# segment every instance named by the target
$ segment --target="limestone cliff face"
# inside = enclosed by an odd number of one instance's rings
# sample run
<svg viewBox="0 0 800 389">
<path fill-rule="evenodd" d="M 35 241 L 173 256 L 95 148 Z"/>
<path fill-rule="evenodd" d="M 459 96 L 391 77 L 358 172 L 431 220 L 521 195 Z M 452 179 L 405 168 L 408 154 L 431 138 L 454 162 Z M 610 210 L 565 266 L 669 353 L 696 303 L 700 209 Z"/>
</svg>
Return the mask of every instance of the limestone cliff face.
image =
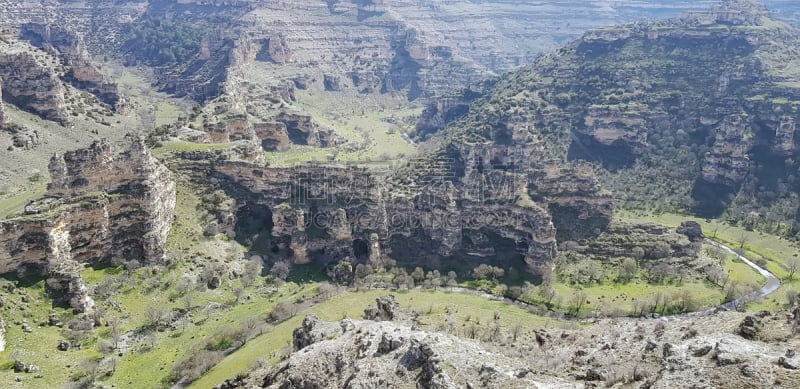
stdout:
<svg viewBox="0 0 800 389">
<path fill-rule="evenodd" d="M 52 63 L 48 64 L 46 58 L 34 56 L 27 48 L 17 42 L 2 42 L 0 46 L 0 77 L 3 81 L 2 87 L 4 100 L 22 109 L 36 114 L 46 119 L 65 124 L 69 121 L 64 98 L 64 88 L 59 77 Z"/>
<path fill-rule="evenodd" d="M 141 140 L 134 140 L 125 152 L 119 154 L 107 143 L 95 143 L 90 148 L 53 156 L 50 166 L 52 180 L 45 198 L 28 204 L 24 212 L 0 222 L 0 272 L 8 272 L 27 267 L 43 273 L 50 272 L 56 263 L 69 262 L 97 264 L 116 258 L 154 263 L 162 259 L 165 253 L 166 238 L 171 226 L 175 203 L 175 185 L 170 172 L 151 156 Z"/>
<path fill-rule="evenodd" d="M 538 273 L 549 269 L 556 255 L 557 239 L 580 239 L 598 235 L 611 219 L 613 208 L 610 197 L 601 191 L 590 166 L 579 165 L 557 166 L 539 162 L 534 158 L 540 146 L 520 133 L 511 137 L 520 139 L 518 145 L 451 143 L 441 155 L 429 155 L 398 169 L 367 169 L 354 167 L 312 165 L 289 168 L 272 168 L 250 163 L 233 161 L 221 155 L 185 154 L 182 169 L 193 173 L 199 181 L 217 183 L 236 200 L 238 211 L 231 227 L 240 239 L 277 255 L 292 258 L 295 263 L 335 264 L 344 261 L 378 264 L 382 259 L 391 258 L 408 265 L 455 267 L 462 261 L 488 262 Z M 241 226 L 262 225 L 256 232 Z"/>
</svg>

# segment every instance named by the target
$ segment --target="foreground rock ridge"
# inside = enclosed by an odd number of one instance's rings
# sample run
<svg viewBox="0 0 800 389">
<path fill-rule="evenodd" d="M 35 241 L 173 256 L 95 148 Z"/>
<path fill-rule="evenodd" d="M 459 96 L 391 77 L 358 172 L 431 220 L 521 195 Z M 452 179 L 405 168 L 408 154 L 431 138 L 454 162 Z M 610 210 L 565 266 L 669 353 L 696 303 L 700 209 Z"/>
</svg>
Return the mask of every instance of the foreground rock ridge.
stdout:
<svg viewBox="0 0 800 389">
<path fill-rule="evenodd" d="M 75 277 L 78 264 L 101 264 L 116 261 L 138 261 L 142 263 L 158 263 L 164 258 L 167 238 L 173 220 L 175 204 L 175 184 L 170 171 L 153 157 L 140 138 L 131 139 L 122 154 L 106 142 L 96 142 L 88 148 L 53 156 L 50 163 L 51 182 L 44 197 L 29 204 L 23 212 L 0 222 L 0 273 L 16 272 L 46 275 L 61 274 L 66 276 L 68 284 Z"/>
<path fill-rule="evenodd" d="M 563 329 L 549 328 L 513 335 L 514 348 L 504 344 L 513 340 L 505 328 L 487 331 L 495 340 L 479 340 L 458 336 L 459 330 L 424 331 L 414 324 L 415 317 L 406 315 L 391 296 L 377 298 L 376 306 L 367 307 L 363 320 L 344 319 L 338 322 L 326 322 L 313 315 L 307 316 L 293 334 L 293 352 L 286 360 L 272 367 L 251 369 L 217 386 L 226 389 L 249 387 L 282 388 L 342 388 L 365 387 L 430 388 L 536 388 L 625 387 L 629 385 L 659 388 L 686 387 L 699 384 L 727 388 L 763 387 L 792 388 L 800 383 L 797 371 L 800 360 L 795 351 L 799 345 L 797 338 L 789 336 L 791 326 L 796 324 L 800 310 L 755 314 L 721 311 L 708 316 L 668 320 L 604 319 L 583 328 Z"/>
</svg>

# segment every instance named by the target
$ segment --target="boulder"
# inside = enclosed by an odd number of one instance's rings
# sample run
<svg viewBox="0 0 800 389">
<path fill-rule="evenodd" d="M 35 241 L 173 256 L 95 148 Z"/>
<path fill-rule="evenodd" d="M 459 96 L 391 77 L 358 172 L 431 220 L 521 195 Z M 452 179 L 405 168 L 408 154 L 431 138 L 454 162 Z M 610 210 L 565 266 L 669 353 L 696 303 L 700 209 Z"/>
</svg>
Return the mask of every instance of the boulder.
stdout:
<svg viewBox="0 0 800 389">
<path fill-rule="evenodd" d="M 403 316 L 399 303 L 397 303 L 393 295 L 386 295 L 388 296 L 383 296 L 376 299 L 376 305 L 371 305 L 365 309 L 363 318 L 367 320 L 380 321 L 391 321 Z"/>
<path fill-rule="evenodd" d="M 778 365 L 784 368 L 792 370 L 796 370 L 800 369 L 800 361 L 798 361 L 788 358 L 784 357 L 780 357 L 778 361 Z"/>
<path fill-rule="evenodd" d="M 71 346 L 70 342 L 66 340 L 62 340 L 58 345 L 57 348 L 59 351 L 67 351 L 69 350 Z"/>
<path fill-rule="evenodd" d="M 14 362 L 13 369 L 15 373 L 21 373 L 26 371 L 28 367 L 25 363 L 19 360 L 15 360 Z"/>
<path fill-rule="evenodd" d="M 676 232 L 684 235 L 688 237 L 690 241 L 695 242 L 700 242 L 705 238 L 702 229 L 701 225 L 695 221 L 686 221 L 681 223 Z"/>
<path fill-rule="evenodd" d="M 740 324 L 738 331 L 741 336 L 747 339 L 751 340 L 756 338 L 760 332 L 763 327 L 761 319 L 757 317 L 753 316 L 746 316 Z"/>
</svg>

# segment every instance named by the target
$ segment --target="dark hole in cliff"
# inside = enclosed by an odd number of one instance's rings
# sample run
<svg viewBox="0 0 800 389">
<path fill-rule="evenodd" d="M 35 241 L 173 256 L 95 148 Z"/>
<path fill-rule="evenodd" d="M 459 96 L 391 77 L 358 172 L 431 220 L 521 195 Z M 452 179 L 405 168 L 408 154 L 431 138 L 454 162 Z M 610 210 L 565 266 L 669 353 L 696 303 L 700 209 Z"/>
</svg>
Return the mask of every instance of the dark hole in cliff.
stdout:
<svg viewBox="0 0 800 389">
<path fill-rule="evenodd" d="M 702 179 L 700 179 L 695 182 L 692 192 L 692 197 L 696 203 L 692 206 L 693 213 L 700 217 L 713 218 L 721 216 L 724 211 L 728 208 L 738 188 L 722 184 L 708 182 Z"/>
<path fill-rule="evenodd" d="M 355 257 L 359 262 L 363 262 L 369 259 L 369 244 L 366 240 L 360 239 L 355 239 L 352 244 L 353 248 L 353 252 Z"/>
<path fill-rule="evenodd" d="M 330 215 L 319 210 L 316 206 L 312 206 L 309 211 L 310 212 L 305 213 L 305 231 L 308 238 L 312 240 L 329 239 L 330 235 L 328 231 L 332 218 Z"/>
<path fill-rule="evenodd" d="M 286 121 L 285 124 L 286 124 L 288 136 L 292 143 L 299 145 L 307 145 L 308 143 L 309 132 L 304 131 L 302 130 L 298 121 Z"/>
<path fill-rule="evenodd" d="M 637 157 L 628 147 L 617 142 L 611 145 L 604 145 L 585 135 L 576 134 L 568 150 L 568 160 L 572 161 L 577 160 L 583 160 L 602 164 L 604 168 L 610 171 L 616 171 L 623 168 L 631 167 L 635 162 Z"/>
<path fill-rule="evenodd" d="M 412 264 L 423 266 L 429 265 L 433 261 L 437 260 L 440 257 L 434 253 L 440 243 L 434 241 L 425 233 L 417 230 L 409 236 L 397 234 L 392 236 L 389 241 L 389 245 L 391 252 L 391 257 L 397 260 L 399 264 L 405 265 Z"/>
<path fill-rule="evenodd" d="M 271 240 L 271 234 L 273 226 L 272 212 L 269 207 L 259 204 L 249 203 L 237 210 L 236 217 L 236 224 L 234 228 L 237 242 L 250 247 L 254 251 L 265 253 L 271 252 L 275 247 Z"/>
<path fill-rule="evenodd" d="M 753 148 L 751 154 L 751 161 L 754 163 L 756 171 L 755 177 L 759 177 L 757 183 L 752 183 L 758 188 L 747 188 L 746 184 L 745 189 L 751 189 L 759 199 L 768 202 L 774 201 L 777 194 L 785 184 L 784 179 L 787 171 L 796 171 L 797 169 L 793 167 L 797 164 L 793 159 L 776 154 L 770 146 L 762 145 Z"/>
<path fill-rule="evenodd" d="M 559 242 L 568 241 L 576 241 L 595 238 L 601 234 L 608 226 L 610 219 L 601 217 L 595 218 L 581 218 L 582 210 L 576 207 L 552 205 L 549 208 L 556 230 L 556 237 Z"/>
<path fill-rule="evenodd" d="M 121 253 L 122 257 L 126 260 L 142 260 L 144 257 L 144 249 L 143 244 L 140 240 L 136 239 L 132 239 L 121 243 L 115 243 L 124 248 Z"/>
</svg>

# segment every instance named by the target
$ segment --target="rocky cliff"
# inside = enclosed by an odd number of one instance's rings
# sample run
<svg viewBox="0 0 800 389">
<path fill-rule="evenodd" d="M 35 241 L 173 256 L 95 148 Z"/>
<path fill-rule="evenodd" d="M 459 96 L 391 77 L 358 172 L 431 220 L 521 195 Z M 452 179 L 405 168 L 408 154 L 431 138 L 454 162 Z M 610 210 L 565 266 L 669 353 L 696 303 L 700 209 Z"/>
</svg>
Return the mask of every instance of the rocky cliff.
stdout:
<svg viewBox="0 0 800 389">
<path fill-rule="evenodd" d="M 45 119 L 54 121 L 64 124 L 68 123 L 69 118 L 64 97 L 65 90 L 59 77 L 56 60 L 52 57 L 34 53 L 29 46 L 14 40 L 3 40 L 0 44 L 0 79 L 2 79 L 3 99 L 7 102 L 13 104 L 21 109 L 34 113 Z"/>
<path fill-rule="evenodd" d="M 451 143 L 440 154 L 432 153 L 403 165 L 366 168 L 342 165 L 312 165 L 283 168 L 264 167 L 250 162 L 234 161 L 222 154 L 185 153 L 178 168 L 191 172 L 200 182 L 214 182 L 236 200 L 235 219 L 226 221 L 242 241 L 272 255 L 292 258 L 295 263 L 313 262 L 332 265 L 341 262 L 378 264 L 388 257 L 406 265 L 420 265 L 451 269 L 485 261 L 538 273 L 549 269 L 556 254 L 557 239 L 583 239 L 598 235 L 610 221 L 613 213 L 611 198 L 601 190 L 590 166 L 577 164 L 559 167 L 530 157 L 538 153 L 540 145 L 520 139 L 519 144 Z"/>
<path fill-rule="evenodd" d="M 116 84 L 108 82 L 93 63 L 82 39 L 75 33 L 57 25 L 50 25 L 39 23 L 27 23 L 22 25 L 20 32 L 21 39 L 29 41 L 33 45 L 61 58 L 67 68 L 63 79 L 79 89 L 84 90 L 94 95 L 101 101 L 115 107 L 120 101 L 120 96 Z"/>
<path fill-rule="evenodd" d="M 316 388 L 385 387 L 408 388 L 554 388 L 643 386 L 661 388 L 685 386 L 688 379 L 716 387 L 737 388 L 756 387 L 794 388 L 800 383 L 797 337 L 789 336 L 800 315 L 800 310 L 751 313 L 720 311 L 693 317 L 663 319 L 598 319 L 589 324 L 568 329 L 544 328 L 510 334 L 512 329 L 487 324 L 486 332 L 495 331 L 502 340 L 475 341 L 475 324 L 472 331 L 442 328 L 425 330 L 411 320 L 394 317 L 379 309 L 382 302 L 393 302 L 392 296 L 378 297 L 377 306 L 365 309 L 364 320 L 345 319 L 339 322 L 325 322 L 314 316 L 307 316 L 293 333 L 292 354 L 284 361 L 272 367 L 254 368 L 222 383 L 216 388 L 227 389 L 256 387 L 277 388 Z"/>
<path fill-rule="evenodd" d="M 152 157 L 140 139 L 134 139 L 121 155 L 108 143 L 96 142 L 90 148 L 53 156 L 50 165 L 51 182 L 45 197 L 29 204 L 23 212 L 0 222 L 0 273 L 24 270 L 51 276 L 56 272 L 67 276 L 66 289 L 81 290 L 81 284 L 69 286 L 76 273 L 64 271 L 76 264 L 98 264 L 116 260 L 155 263 L 164 258 L 167 235 L 171 226 L 175 203 L 175 184 L 169 171 Z"/>
</svg>

